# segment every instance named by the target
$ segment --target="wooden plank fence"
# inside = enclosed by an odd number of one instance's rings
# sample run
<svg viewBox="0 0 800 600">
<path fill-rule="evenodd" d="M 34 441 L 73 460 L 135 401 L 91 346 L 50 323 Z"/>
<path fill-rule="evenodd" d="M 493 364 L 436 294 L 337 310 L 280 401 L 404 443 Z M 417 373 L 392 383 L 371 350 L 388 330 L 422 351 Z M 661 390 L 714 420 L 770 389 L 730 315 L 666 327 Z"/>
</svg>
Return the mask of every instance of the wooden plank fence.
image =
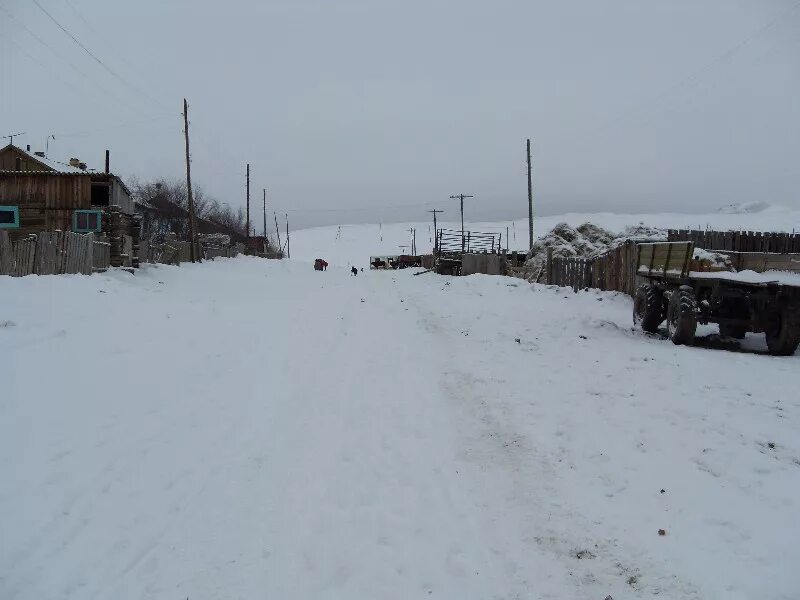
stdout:
<svg viewBox="0 0 800 600">
<path fill-rule="evenodd" d="M 633 296 L 640 280 L 636 273 L 637 247 L 636 243 L 629 241 L 592 260 L 592 287 L 607 291 L 619 291 Z"/>
<path fill-rule="evenodd" d="M 0 231 L 0 275 L 23 276 L 34 274 L 40 275 L 63 274 L 86 274 L 107 269 L 110 264 L 109 243 L 95 240 L 94 234 L 84 234 L 56 231 L 39 233 L 11 242 L 6 231 Z"/>
<path fill-rule="evenodd" d="M 571 287 L 576 291 L 580 289 L 593 288 L 609 291 L 619 291 L 632 295 L 634 294 L 640 278 L 636 275 L 636 244 L 630 241 L 602 255 L 591 259 L 576 257 L 555 257 L 549 251 L 546 266 L 546 283 L 566 287 Z"/>
<path fill-rule="evenodd" d="M 668 230 L 668 241 L 692 241 L 696 247 L 711 250 L 745 252 L 765 252 L 786 254 L 791 253 L 800 253 L 800 233 L 786 233 L 747 231 L 675 230 Z"/>
<path fill-rule="evenodd" d="M 551 252 L 548 256 L 546 267 L 546 283 L 573 288 L 575 291 L 589 287 L 609 291 L 619 291 L 633 296 L 637 288 L 644 280 L 636 274 L 637 244 L 631 240 L 593 259 L 570 257 L 553 257 Z M 715 248 L 719 252 L 728 254 L 736 270 L 752 270 L 758 272 L 777 270 L 800 272 L 800 253 L 768 253 L 764 251 L 746 251 Z M 794 248 L 791 234 L 764 234 L 751 237 L 741 236 L 742 232 L 690 232 L 700 234 L 707 237 L 694 236 L 700 241 L 685 238 L 690 236 L 683 233 L 673 235 L 671 230 L 670 241 L 692 241 L 714 245 L 737 245 L 746 247 L 760 243 L 762 247 L 783 248 Z M 740 235 L 737 242 L 735 235 Z"/>
<path fill-rule="evenodd" d="M 109 242 L 93 240 L 92 259 L 92 272 L 101 272 L 107 270 L 111 265 L 111 245 Z"/>
<path fill-rule="evenodd" d="M 591 269 L 592 263 L 591 259 L 572 257 L 551 257 L 548 261 L 547 271 L 548 273 L 547 279 L 549 284 L 565 287 L 571 287 L 576 291 L 588 287 L 592 287 L 592 274 Z"/>
<path fill-rule="evenodd" d="M 7 232 L 8 231 L 0 230 L 0 274 L 11 274 L 12 270 L 14 269 L 15 263 L 13 252 L 13 248 Z"/>
</svg>

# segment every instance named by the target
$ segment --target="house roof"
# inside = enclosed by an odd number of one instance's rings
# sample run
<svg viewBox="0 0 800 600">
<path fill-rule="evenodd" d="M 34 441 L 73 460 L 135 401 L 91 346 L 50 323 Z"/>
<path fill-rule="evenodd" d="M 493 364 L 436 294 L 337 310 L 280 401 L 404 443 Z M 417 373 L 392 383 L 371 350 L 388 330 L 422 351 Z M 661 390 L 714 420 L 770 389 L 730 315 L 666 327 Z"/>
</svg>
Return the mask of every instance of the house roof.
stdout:
<svg viewBox="0 0 800 600">
<path fill-rule="evenodd" d="M 33 161 L 50 170 L 37 172 L 25 172 L 28 173 L 48 173 L 54 175 L 82 175 L 101 176 L 114 178 L 129 197 L 131 194 L 130 190 L 121 178 L 115 174 L 102 171 L 84 170 L 46 157 L 42 157 L 11 144 L 7 144 L 4 148 L 0 148 L 0 153 L 10 148 L 24 155 Z M 19 171 L 15 171 L 6 170 L 0 172 L 9 174 L 14 173 L 19 174 Z"/>
<path fill-rule="evenodd" d="M 9 144 L 0 150 L 1 152 L 9 148 L 11 148 L 26 156 L 31 160 L 40 164 L 46 168 L 61 173 L 84 173 L 88 172 L 72 166 L 67 163 L 62 163 L 47 157 L 42 157 L 17 146 L 15 145 Z"/>
<path fill-rule="evenodd" d="M 57 171 L 27 171 L 5 170 L 0 170 L 0 174 L 6 175 L 25 176 L 82 176 L 91 177 L 93 173 L 86 171 L 88 172 L 81 171 L 75 172 L 71 171 L 67 172 Z"/>
</svg>

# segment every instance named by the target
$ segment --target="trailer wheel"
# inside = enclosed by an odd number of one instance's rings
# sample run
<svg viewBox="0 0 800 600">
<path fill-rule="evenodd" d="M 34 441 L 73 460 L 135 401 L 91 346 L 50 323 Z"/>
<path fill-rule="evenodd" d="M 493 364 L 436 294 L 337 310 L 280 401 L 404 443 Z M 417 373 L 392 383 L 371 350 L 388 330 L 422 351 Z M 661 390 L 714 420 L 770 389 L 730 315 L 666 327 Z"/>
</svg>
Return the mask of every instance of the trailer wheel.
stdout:
<svg viewBox="0 0 800 600">
<path fill-rule="evenodd" d="M 789 356 L 794 354 L 800 344 L 800 306 L 796 305 L 786 305 L 780 312 L 775 314 L 771 325 L 766 331 L 766 341 L 770 354 L 778 356 Z"/>
<path fill-rule="evenodd" d="M 659 288 L 651 284 L 642 284 L 637 290 L 634 300 L 633 316 L 634 325 L 641 325 L 642 330 L 651 333 L 657 332 L 659 326 L 664 319 L 663 302 L 663 294 Z"/>
<path fill-rule="evenodd" d="M 682 286 L 671 294 L 667 312 L 667 322 L 668 336 L 675 345 L 688 345 L 694 340 L 697 324 L 697 302 L 692 288 L 688 286 Z"/>
<path fill-rule="evenodd" d="M 746 335 L 747 329 L 746 327 L 737 325 L 725 325 L 719 324 L 720 335 L 723 337 L 727 337 L 737 339 L 744 339 Z"/>
</svg>

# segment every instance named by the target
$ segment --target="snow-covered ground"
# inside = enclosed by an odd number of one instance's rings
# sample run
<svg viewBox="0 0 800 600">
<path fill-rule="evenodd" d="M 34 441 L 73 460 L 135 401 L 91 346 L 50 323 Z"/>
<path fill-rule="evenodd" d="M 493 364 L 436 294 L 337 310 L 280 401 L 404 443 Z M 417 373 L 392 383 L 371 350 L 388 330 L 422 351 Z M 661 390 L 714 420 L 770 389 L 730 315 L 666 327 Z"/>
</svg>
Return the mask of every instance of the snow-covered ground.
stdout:
<svg viewBox="0 0 800 600">
<path fill-rule="evenodd" d="M 330 226 L 291 231 L 291 258 L 307 262 L 324 257 L 329 263 L 344 266 L 351 264 L 367 267 L 370 256 L 410 253 L 412 235 L 409 230 L 416 227 L 417 253 L 429 253 L 433 246 L 433 222 L 369 224 Z M 691 215 L 674 213 L 652 214 L 573 213 L 535 218 L 534 228 L 536 237 L 546 234 L 558 223 L 565 222 L 573 227 L 589 222 L 614 232 L 621 232 L 625 227 L 641 224 L 661 228 L 704 229 L 709 228 L 721 230 L 740 229 L 755 231 L 787 231 L 800 230 L 800 211 L 766 205 L 757 207 L 759 212 L 748 212 L 749 207 L 728 207 L 722 212 Z M 502 247 L 528 251 L 528 220 L 523 219 L 515 221 L 465 224 L 467 230 L 502 234 Z M 459 230 L 458 211 L 451 210 L 439 221 L 438 226 Z M 408 246 L 402 251 L 399 246 Z"/>
<path fill-rule="evenodd" d="M 448 278 L 410 271 L 349 273 L 342 266 L 316 273 L 307 263 L 240 258 L 199 265 L 165 266 L 91 276 L 0 278 L 0 597 L 5 600 L 278 598 L 617 599 L 791 599 L 800 587 L 796 516 L 800 507 L 800 359 L 681 346 L 630 329 L 630 299 L 609 293 L 575 293 L 501 277 Z M 763 340 L 753 335 L 747 347 L 763 350 Z"/>
</svg>

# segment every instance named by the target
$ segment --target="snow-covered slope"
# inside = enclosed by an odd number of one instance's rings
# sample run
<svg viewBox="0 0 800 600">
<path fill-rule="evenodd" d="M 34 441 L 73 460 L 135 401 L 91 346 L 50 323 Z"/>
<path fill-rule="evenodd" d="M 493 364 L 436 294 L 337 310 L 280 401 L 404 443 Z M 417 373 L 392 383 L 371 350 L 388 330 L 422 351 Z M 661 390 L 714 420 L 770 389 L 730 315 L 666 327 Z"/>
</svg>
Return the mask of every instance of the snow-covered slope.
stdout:
<svg viewBox="0 0 800 600">
<path fill-rule="evenodd" d="M 795 526 L 800 494 L 800 359 L 682 347 L 630 329 L 630 299 L 609 293 L 574 293 L 501 277 L 448 278 L 409 271 L 351 274 L 343 267 L 317 273 L 306 263 L 244 258 L 91 276 L 0 278 L 0 598 L 7 600 L 270 598 L 398 598 L 706 599 L 797 598 L 800 553 Z M 763 349 L 763 339 L 750 336 L 748 346 Z"/>
<path fill-rule="evenodd" d="M 354 264 L 367 267 L 370 255 L 391 255 L 401 253 L 399 245 L 410 247 L 412 237 L 409 228 L 416 227 L 418 253 L 430 252 L 433 245 L 432 223 L 428 222 L 387 224 L 332 226 L 298 230 L 291 233 L 291 247 L 292 259 L 308 262 L 320 256 L 332 264 L 343 265 Z M 800 230 L 800 211 L 771 207 L 757 212 L 738 211 L 691 215 L 673 213 L 655 214 L 572 213 L 535 218 L 535 235 L 544 235 L 559 223 L 565 222 L 573 227 L 588 222 L 614 232 L 621 232 L 625 227 L 641 224 L 662 228 L 689 228 L 742 229 L 758 231 L 785 231 Z M 509 237 L 509 249 L 528 250 L 528 219 L 507 222 L 469 223 L 466 229 L 502 234 L 504 240 Z M 460 230 L 460 222 L 446 220 L 439 225 Z M 449 218 L 457 217 L 457 213 L 450 213 Z"/>
</svg>

